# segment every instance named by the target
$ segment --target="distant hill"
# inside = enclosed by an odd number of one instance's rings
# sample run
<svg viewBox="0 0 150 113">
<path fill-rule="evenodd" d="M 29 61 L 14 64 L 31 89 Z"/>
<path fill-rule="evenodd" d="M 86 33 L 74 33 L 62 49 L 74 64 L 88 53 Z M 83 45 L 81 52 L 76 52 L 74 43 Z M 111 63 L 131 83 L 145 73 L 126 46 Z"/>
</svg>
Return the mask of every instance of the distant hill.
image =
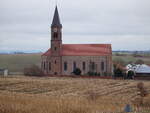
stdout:
<svg viewBox="0 0 150 113">
<path fill-rule="evenodd" d="M 42 52 L 18 52 L 14 51 L 16 52 L 0 52 L 0 54 L 42 54 Z"/>
<path fill-rule="evenodd" d="M 117 51 L 113 51 L 113 53 L 130 53 L 131 54 L 136 52 L 140 54 L 143 54 L 146 53 L 144 54 L 149 53 L 150 55 L 150 50 L 148 51 L 149 50 L 145 51 L 132 51 L 122 50 L 124 51 L 120 50 L 115 50 Z"/>
<path fill-rule="evenodd" d="M 46 51 L 41 52 L 43 51 L 1 51 L 0 54 L 30 54 L 39 53 L 39 54 L 44 52 Z M 121 50 L 113 50 L 113 53 L 127 53 L 131 54 L 135 53 L 144 54 L 150 54 L 150 50 L 140 51 L 135 51 Z"/>
</svg>

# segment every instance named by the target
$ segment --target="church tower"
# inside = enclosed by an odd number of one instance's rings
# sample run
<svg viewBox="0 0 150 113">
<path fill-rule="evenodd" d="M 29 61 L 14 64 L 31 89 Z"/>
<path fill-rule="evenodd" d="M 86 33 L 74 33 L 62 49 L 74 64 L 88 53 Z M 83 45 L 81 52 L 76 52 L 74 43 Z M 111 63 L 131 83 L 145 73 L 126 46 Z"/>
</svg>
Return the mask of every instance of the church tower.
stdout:
<svg viewBox="0 0 150 113">
<path fill-rule="evenodd" d="M 62 26 L 60 22 L 58 11 L 57 6 L 56 6 L 54 15 L 53 20 L 51 26 L 51 48 L 52 56 L 60 56 L 61 55 L 61 51 L 62 39 Z"/>
<path fill-rule="evenodd" d="M 61 58 L 62 44 L 62 23 L 61 25 L 58 11 L 57 6 L 56 6 L 53 19 L 51 26 L 51 56 L 52 70 L 52 74 L 56 75 L 61 74 L 61 62 L 62 56 Z"/>
</svg>

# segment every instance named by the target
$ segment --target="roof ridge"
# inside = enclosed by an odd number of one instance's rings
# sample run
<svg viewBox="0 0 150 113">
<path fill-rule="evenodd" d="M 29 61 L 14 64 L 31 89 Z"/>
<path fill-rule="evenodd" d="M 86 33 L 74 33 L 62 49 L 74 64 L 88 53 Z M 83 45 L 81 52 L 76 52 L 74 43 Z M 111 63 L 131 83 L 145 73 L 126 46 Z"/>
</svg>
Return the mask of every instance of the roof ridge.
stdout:
<svg viewBox="0 0 150 113">
<path fill-rule="evenodd" d="M 64 45 L 112 45 L 110 44 L 61 44 Z"/>
<path fill-rule="evenodd" d="M 62 46 L 62 56 L 103 56 L 112 55 L 111 45 L 105 44 L 104 45 L 98 44 L 99 45 L 93 44 L 65 44 L 63 45 Z M 49 49 L 48 51 L 43 54 L 43 56 L 50 56 L 51 54 L 51 50 Z"/>
</svg>

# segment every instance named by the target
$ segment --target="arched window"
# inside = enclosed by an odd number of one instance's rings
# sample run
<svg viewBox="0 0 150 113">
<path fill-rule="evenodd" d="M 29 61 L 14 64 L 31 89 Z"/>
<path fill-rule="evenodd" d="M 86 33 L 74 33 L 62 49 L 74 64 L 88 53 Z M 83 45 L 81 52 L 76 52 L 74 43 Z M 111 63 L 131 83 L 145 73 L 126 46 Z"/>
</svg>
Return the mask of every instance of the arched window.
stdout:
<svg viewBox="0 0 150 113">
<path fill-rule="evenodd" d="M 104 71 L 104 62 L 102 60 L 101 65 L 101 70 Z"/>
<path fill-rule="evenodd" d="M 51 70 L 51 62 L 49 62 L 49 70 Z"/>
<path fill-rule="evenodd" d="M 46 61 L 46 70 L 48 70 L 48 61 Z"/>
<path fill-rule="evenodd" d="M 83 67 L 82 65 L 84 71 L 86 68 L 86 63 L 84 62 L 82 63 Z"/>
<path fill-rule="evenodd" d="M 42 60 L 41 67 L 43 70 L 43 62 Z"/>
<path fill-rule="evenodd" d="M 42 62 L 45 64 L 43 64 L 44 70 L 46 69 L 45 62 L 46 61 Z"/>
<path fill-rule="evenodd" d="M 55 59 L 55 65 L 57 63 Z"/>
<path fill-rule="evenodd" d="M 76 68 L 76 62 L 73 62 L 73 72 Z"/>
<path fill-rule="evenodd" d="M 64 71 L 67 71 L 67 62 L 64 62 Z"/>
<path fill-rule="evenodd" d="M 91 67 L 94 72 L 95 68 L 95 63 L 93 62 L 92 61 L 91 66 Z"/>
</svg>

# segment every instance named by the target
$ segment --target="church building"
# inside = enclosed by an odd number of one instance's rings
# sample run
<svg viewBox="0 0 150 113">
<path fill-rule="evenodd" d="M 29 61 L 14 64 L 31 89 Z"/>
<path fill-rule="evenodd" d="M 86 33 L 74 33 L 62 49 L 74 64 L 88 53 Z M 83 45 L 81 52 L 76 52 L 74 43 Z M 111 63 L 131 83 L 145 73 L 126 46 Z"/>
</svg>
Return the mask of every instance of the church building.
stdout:
<svg viewBox="0 0 150 113">
<path fill-rule="evenodd" d="M 51 46 L 41 57 L 42 59 L 41 64 L 41 68 L 43 72 L 47 75 L 72 75 L 74 70 L 78 68 L 79 69 L 81 70 L 81 75 L 88 75 L 88 73 L 96 73 L 101 75 L 102 76 L 107 76 L 105 75 L 111 76 L 112 72 L 112 53 L 111 44 L 63 44 L 62 41 L 63 38 L 62 33 L 62 24 L 61 24 L 58 11 L 57 6 L 56 6 L 53 19 L 51 26 Z"/>
</svg>

